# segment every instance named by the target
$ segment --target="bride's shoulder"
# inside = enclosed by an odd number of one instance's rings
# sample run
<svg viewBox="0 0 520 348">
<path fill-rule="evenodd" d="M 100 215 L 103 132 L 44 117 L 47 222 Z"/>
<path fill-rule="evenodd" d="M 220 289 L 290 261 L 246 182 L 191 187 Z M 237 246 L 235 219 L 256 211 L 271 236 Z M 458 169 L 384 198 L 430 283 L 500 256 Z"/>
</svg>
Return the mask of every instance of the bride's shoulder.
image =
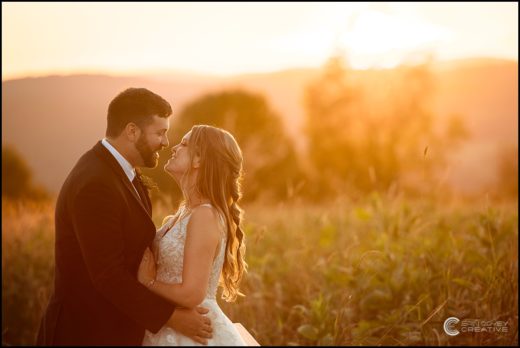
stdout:
<svg viewBox="0 0 520 348">
<path fill-rule="evenodd" d="M 222 234 L 222 222 L 221 215 L 216 208 L 209 204 L 202 204 L 193 209 L 190 219 L 189 225 L 193 227 L 195 225 L 200 228 L 201 226 L 203 230 L 212 230 L 216 231 L 218 235 Z"/>
</svg>

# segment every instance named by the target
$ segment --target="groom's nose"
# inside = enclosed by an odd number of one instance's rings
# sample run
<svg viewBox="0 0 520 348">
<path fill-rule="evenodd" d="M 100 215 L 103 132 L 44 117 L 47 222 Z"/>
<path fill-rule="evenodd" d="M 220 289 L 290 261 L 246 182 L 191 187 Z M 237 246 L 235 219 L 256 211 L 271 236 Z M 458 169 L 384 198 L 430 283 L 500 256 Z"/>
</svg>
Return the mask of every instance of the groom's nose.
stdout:
<svg viewBox="0 0 520 348">
<path fill-rule="evenodd" d="M 161 141 L 161 147 L 162 145 L 164 149 L 165 148 L 169 146 L 169 141 L 167 137 L 165 135 Z"/>
</svg>

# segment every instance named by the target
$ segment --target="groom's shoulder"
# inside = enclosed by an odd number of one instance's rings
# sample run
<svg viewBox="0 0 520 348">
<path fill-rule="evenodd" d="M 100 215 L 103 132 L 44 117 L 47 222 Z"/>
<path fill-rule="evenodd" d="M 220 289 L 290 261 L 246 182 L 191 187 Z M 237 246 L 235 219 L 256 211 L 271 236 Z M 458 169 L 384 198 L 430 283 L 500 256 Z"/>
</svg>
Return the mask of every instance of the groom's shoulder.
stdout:
<svg viewBox="0 0 520 348">
<path fill-rule="evenodd" d="M 106 162 L 103 159 L 96 144 L 94 147 L 84 153 L 79 159 L 76 164 L 72 169 L 69 176 L 71 180 L 76 181 L 86 181 L 84 182 L 93 181 L 106 181 L 110 176 L 110 169 Z"/>
</svg>

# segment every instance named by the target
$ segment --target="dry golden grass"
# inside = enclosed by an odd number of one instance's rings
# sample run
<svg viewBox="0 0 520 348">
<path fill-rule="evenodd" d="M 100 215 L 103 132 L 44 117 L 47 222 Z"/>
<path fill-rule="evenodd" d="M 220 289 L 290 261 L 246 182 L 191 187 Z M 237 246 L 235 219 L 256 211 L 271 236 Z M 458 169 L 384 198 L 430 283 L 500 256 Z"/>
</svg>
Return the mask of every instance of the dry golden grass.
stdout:
<svg viewBox="0 0 520 348">
<path fill-rule="evenodd" d="M 518 342 L 518 226 L 517 202 L 504 204 L 438 202 L 430 200 L 411 201 L 398 197 L 382 197 L 374 193 L 362 201 L 337 200 L 327 205 L 316 206 L 299 204 L 259 204 L 246 206 L 245 224 L 249 270 L 242 284 L 246 296 L 231 304 L 220 301 L 223 309 L 234 322 L 241 322 L 262 345 L 514 345 Z M 54 203 L 40 204 L 4 202 L 2 208 L 3 344 L 25 345 L 33 344 L 41 315 L 52 288 L 54 253 Z M 442 326 L 444 319 L 451 317 L 507 321 L 508 333 L 465 333 L 452 337 L 445 334 Z M 170 210 L 158 205 L 154 211 L 154 220 L 158 225 Z"/>
</svg>

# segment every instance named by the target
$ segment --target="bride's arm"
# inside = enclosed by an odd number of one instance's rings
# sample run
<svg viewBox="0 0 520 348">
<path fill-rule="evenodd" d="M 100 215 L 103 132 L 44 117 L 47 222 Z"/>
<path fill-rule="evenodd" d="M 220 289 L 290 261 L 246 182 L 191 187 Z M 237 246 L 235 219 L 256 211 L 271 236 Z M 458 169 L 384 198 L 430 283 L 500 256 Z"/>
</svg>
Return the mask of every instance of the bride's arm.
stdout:
<svg viewBox="0 0 520 348">
<path fill-rule="evenodd" d="M 219 228 L 218 217 L 212 208 L 208 207 L 200 207 L 194 210 L 187 227 L 187 233 L 184 251 L 184 255 L 182 283 L 176 284 L 171 284 L 162 282 L 155 280 L 155 261 L 152 254 L 147 251 L 140 266 L 138 276 L 139 281 L 148 286 L 151 291 L 181 306 L 191 308 L 196 306 L 204 300 L 208 285 L 212 265 L 217 246 L 220 240 L 221 232 Z"/>
</svg>

